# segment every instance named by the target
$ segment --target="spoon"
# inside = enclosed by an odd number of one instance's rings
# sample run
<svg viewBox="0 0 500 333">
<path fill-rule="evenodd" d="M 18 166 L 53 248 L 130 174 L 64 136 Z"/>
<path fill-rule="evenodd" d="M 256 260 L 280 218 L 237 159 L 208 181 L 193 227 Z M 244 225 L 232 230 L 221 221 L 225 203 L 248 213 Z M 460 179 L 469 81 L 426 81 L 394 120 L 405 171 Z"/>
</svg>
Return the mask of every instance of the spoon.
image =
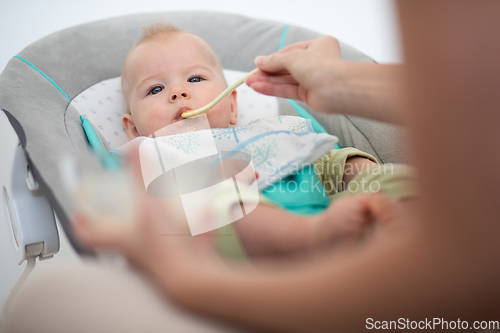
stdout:
<svg viewBox="0 0 500 333">
<path fill-rule="evenodd" d="M 201 108 L 194 110 L 189 110 L 182 113 L 181 116 L 183 118 L 189 118 L 201 115 L 208 112 L 214 106 L 221 100 L 242 84 L 243 84 L 248 77 L 260 69 L 257 68 L 242 77 L 227 88 L 216 98 L 212 102 Z"/>
</svg>

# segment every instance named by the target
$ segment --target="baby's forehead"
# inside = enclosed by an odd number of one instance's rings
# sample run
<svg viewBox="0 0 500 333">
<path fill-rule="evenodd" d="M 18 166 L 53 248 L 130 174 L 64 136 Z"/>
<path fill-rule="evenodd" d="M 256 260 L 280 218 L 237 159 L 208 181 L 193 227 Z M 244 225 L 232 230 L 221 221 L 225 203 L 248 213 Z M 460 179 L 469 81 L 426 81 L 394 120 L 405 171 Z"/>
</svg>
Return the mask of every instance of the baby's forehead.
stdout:
<svg viewBox="0 0 500 333">
<path fill-rule="evenodd" d="M 130 52 L 125 65 L 130 69 L 141 70 L 143 66 L 151 58 L 156 56 L 160 58 L 163 57 L 167 58 L 171 55 L 181 54 L 184 52 L 189 52 L 197 62 L 204 63 L 219 69 L 220 65 L 220 61 L 215 53 L 207 43 L 201 38 L 195 35 L 185 32 L 172 32 L 168 33 L 163 33 L 152 37 L 136 45 Z"/>
</svg>

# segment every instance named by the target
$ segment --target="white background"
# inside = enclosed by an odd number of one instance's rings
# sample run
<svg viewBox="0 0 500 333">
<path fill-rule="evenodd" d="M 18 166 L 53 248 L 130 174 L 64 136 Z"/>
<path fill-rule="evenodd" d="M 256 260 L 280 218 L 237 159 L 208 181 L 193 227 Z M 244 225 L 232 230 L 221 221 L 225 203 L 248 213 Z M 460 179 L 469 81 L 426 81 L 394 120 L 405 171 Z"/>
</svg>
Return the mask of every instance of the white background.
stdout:
<svg viewBox="0 0 500 333">
<path fill-rule="evenodd" d="M 332 35 L 365 53 L 381 63 L 400 62 L 402 57 L 399 48 L 398 29 L 393 0 L 254 0 L 250 1 L 228 0 L 185 0 L 181 1 L 161 0 L 145 0 L 141 1 L 121 0 L 87 0 L 83 1 L 63 0 L 0 0 L 0 71 L 2 71 L 11 57 L 15 55 L 26 46 L 46 35 L 70 26 L 111 17 L 146 12 L 200 10 L 235 13 L 257 18 L 283 22 L 308 28 L 324 34 Z M 2 211 L 0 213 L 0 305 L 2 307 L 9 292 L 24 269 L 25 263 L 19 266 L 15 262 L 8 228 Z M 0 118 L 0 189 L 9 179 L 12 153 L 18 139 L 9 126 L 5 116 L 2 112 Z M 63 235 L 61 235 L 61 250 L 54 258 L 46 261 L 38 262 L 33 274 L 66 262 L 79 260 Z"/>
</svg>

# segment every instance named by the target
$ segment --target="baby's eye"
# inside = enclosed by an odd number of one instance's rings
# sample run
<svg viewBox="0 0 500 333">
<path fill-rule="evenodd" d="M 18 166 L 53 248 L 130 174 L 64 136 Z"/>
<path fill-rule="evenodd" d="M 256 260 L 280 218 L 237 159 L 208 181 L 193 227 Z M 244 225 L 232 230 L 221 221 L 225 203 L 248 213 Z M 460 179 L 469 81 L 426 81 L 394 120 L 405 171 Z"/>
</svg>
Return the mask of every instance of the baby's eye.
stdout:
<svg viewBox="0 0 500 333">
<path fill-rule="evenodd" d="M 151 88 L 149 92 L 149 94 L 153 94 L 151 95 L 157 94 L 163 90 L 163 87 L 159 86 L 154 86 L 156 87 Z"/>
<path fill-rule="evenodd" d="M 188 80 L 188 82 L 195 83 L 200 82 L 204 80 L 204 78 L 200 76 L 192 76 L 194 77 L 190 77 Z"/>
</svg>

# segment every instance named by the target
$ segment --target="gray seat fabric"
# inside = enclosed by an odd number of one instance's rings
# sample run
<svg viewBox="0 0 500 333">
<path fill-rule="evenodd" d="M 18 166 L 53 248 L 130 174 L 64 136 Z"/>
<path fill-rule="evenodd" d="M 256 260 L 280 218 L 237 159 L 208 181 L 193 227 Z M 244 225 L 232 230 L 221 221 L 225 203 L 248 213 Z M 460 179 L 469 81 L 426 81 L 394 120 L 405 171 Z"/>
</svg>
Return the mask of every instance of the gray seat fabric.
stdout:
<svg viewBox="0 0 500 333">
<path fill-rule="evenodd" d="M 87 139 L 81 125 L 78 111 L 68 103 L 82 91 L 95 84 L 107 79 L 120 76 L 125 57 L 140 35 L 140 27 L 146 24 L 159 21 L 168 21 L 205 39 L 220 57 L 224 68 L 243 71 L 253 70 L 255 56 L 277 52 L 284 24 L 254 19 L 238 15 L 208 12 L 168 12 L 163 13 L 140 14 L 97 21 L 69 28 L 47 36 L 23 49 L 16 57 L 12 58 L 0 76 L 0 108 L 5 111 L 18 136 L 37 177 L 55 210 L 57 215 L 71 242 L 78 252 L 87 252 L 76 241 L 72 235 L 68 218 L 71 213 L 71 203 L 63 188 L 58 170 L 58 160 L 65 155 L 90 155 Z M 316 119 L 331 133 L 339 137 L 341 146 L 352 146 L 375 155 L 381 162 L 402 162 L 404 146 L 400 142 L 401 130 L 389 125 L 342 115 L 327 115 L 316 113 L 305 106 Z M 314 38 L 320 34 L 303 28 L 290 26 L 285 41 L 285 45 Z M 341 42 L 342 57 L 347 60 L 371 62 L 371 58 Z M 286 100 L 279 100 L 280 114 L 297 114 Z"/>
</svg>

